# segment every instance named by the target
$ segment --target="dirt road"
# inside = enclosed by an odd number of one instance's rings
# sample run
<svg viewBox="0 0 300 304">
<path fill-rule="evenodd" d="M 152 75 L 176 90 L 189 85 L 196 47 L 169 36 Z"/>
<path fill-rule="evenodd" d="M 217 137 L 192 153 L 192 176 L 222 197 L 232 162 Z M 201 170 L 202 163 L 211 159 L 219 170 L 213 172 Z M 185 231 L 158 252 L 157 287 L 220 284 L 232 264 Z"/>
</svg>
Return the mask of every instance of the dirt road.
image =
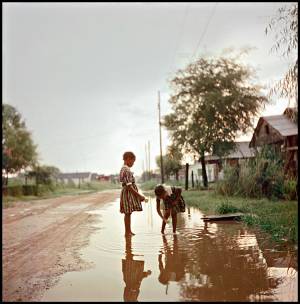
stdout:
<svg viewBox="0 0 300 304">
<path fill-rule="evenodd" d="M 119 195 L 119 190 L 110 190 L 97 193 L 62 197 L 37 201 L 17 203 L 15 207 L 4 209 L 2 226 L 3 230 L 2 258 L 3 270 L 3 301 L 39 301 L 44 291 L 54 285 L 62 273 L 69 271 L 77 271 L 89 268 L 91 266 L 82 260 L 78 252 L 80 248 L 88 244 L 90 234 L 95 229 L 92 225 L 96 216 L 85 211 L 95 210 L 106 203 L 114 201 Z"/>
</svg>

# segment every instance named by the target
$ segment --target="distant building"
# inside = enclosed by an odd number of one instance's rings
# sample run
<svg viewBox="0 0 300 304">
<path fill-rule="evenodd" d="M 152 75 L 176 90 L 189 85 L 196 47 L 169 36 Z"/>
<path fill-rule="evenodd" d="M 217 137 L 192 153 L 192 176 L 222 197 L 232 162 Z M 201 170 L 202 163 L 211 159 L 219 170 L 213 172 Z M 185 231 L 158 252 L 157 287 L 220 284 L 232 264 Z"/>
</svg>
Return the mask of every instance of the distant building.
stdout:
<svg viewBox="0 0 300 304">
<path fill-rule="evenodd" d="M 91 179 L 92 181 L 96 181 L 98 178 L 98 174 L 96 173 L 92 173 L 91 175 Z"/>
<path fill-rule="evenodd" d="M 92 173 L 90 172 L 78 172 L 74 173 L 59 173 L 57 176 L 57 180 L 58 182 L 67 183 L 65 184 L 72 182 L 70 183 L 75 183 L 73 184 L 78 185 L 82 183 L 91 182 Z"/>
<path fill-rule="evenodd" d="M 295 121 L 297 116 L 297 112 L 295 108 L 286 108 L 283 114 L 279 115 L 268 116 L 260 117 L 250 142 L 250 147 L 258 147 L 262 146 L 266 144 L 273 145 L 278 148 L 278 150 L 282 152 L 285 160 L 285 173 L 288 173 L 293 176 L 297 176 L 298 160 L 298 127 Z"/>
<path fill-rule="evenodd" d="M 110 181 L 111 180 L 111 176 L 107 176 L 103 174 L 99 174 L 101 175 L 98 175 L 97 180 L 102 181 Z"/>
<path fill-rule="evenodd" d="M 255 156 L 255 149 L 249 148 L 249 144 L 248 140 L 243 142 L 236 142 L 235 149 L 228 154 L 222 158 L 222 162 L 219 156 L 215 155 L 206 155 L 205 158 L 206 170 L 208 182 L 213 182 L 219 179 L 223 179 L 223 167 L 228 165 L 232 166 L 240 164 L 246 160 Z M 197 181 L 202 183 L 202 166 L 200 162 L 197 162 L 189 166 L 189 184 L 192 179 L 192 171 L 193 173 L 194 181 L 196 186 Z"/>
</svg>

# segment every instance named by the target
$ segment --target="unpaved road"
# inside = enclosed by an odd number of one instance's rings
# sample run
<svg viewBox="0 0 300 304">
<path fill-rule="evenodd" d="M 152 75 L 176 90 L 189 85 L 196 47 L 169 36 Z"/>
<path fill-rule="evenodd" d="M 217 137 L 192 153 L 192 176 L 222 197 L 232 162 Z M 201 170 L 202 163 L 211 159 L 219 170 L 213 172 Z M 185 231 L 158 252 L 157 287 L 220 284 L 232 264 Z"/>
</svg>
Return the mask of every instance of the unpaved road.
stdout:
<svg viewBox="0 0 300 304">
<path fill-rule="evenodd" d="M 92 225 L 95 220 L 96 216 L 86 212 L 94 210 L 106 203 L 114 201 L 119 197 L 120 190 L 111 190 L 96 193 L 72 196 L 67 196 L 37 201 L 17 203 L 15 207 L 3 209 L 2 235 L 3 241 L 2 245 L 3 285 L 3 301 L 39 301 L 45 291 L 56 283 L 60 275 L 68 271 L 80 271 L 91 266 L 81 259 L 78 251 L 84 246 L 88 245 L 90 233 L 95 229 Z"/>
</svg>

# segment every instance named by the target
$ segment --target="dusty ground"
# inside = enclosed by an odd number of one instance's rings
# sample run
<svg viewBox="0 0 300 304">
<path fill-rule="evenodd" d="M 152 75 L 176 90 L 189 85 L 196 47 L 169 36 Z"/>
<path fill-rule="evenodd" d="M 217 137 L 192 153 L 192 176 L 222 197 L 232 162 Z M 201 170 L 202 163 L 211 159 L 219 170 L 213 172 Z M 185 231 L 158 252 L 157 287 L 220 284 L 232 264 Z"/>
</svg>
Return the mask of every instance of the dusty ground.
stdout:
<svg viewBox="0 0 300 304">
<path fill-rule="evenodd" d="M 2 245 L 3 285 L 3 301 L 39 301 L 44 291 L 54 285 L 62 273 L 69 271 L 77 271 L 85 269 L 91 266 L 80 258 L 79 249 L 88 244 L 90 234 L 94 229 L 91 224 L 95 221 L 96 216 L 85 212 L 96 209 L 106 203 L 116 200 L 119 196 L 119 190 L 110 190 L 97 193 L 73 196 L 67 196 L 37 201 L 17 203 L 15 207 L 3 209 L 2 236 L 3 241 Z"/>
</svg>

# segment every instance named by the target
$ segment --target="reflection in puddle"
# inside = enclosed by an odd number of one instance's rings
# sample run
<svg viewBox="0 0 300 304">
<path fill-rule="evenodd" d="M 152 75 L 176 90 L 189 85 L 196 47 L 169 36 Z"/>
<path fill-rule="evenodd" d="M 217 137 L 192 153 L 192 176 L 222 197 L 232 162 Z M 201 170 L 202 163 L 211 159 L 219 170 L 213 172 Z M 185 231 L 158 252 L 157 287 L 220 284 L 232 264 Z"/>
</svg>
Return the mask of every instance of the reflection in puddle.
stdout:
<svg viewBox="0 0 300 304">
<path fill-rule="evenodd" d="M 134 260 L 133 258 L 134 256 L 132 252 L 132 246 L 131 241 L 132 237 L 126 237 L 126 255 L 125 259 L 122 259 L 122 264 L 123 280 L 125 284 L 123 296 L 124 301 L 137 301 L 140 290 L 140 287 L 142 280 L 151 274 L 150 270 L 144 272 L 144 266 L 145 262 L 141 260 Z"/>
<path fill-rule="evenodd" d="M 46 292 L 42 301 L 297 301 L 297 263 L 294 252 L 286 250 L 278 250 L 273 247 L 260 249 L 258 242 L 264 236 L 253 233 L 241 223 L 231 221 L 212 223 L 206 223 L 200 218 L 204 215 L 196 208 L 188 207 L 186 212 L 178 216 L 178 235 L 172 235 L 172 222 L 168 222 L 165 235 L 160 234 L 161 221 L 156 212 L 154 199 L 143 205 L 143 212 L 132 214 L 132 228 L 136 235 L 128 238 L 124 237 L 124 225 L 123 216 L 119 212 L 119 201 L 105 205 L 101 209 L 89 212 L 99 217 L 98 230 L 91 236 L 89 245 L 80 251 L 81 257 L 94 264 L 94 268 L 79 272 L 71 272 L 64 274 L 58 284 Z"/>
</svg>

